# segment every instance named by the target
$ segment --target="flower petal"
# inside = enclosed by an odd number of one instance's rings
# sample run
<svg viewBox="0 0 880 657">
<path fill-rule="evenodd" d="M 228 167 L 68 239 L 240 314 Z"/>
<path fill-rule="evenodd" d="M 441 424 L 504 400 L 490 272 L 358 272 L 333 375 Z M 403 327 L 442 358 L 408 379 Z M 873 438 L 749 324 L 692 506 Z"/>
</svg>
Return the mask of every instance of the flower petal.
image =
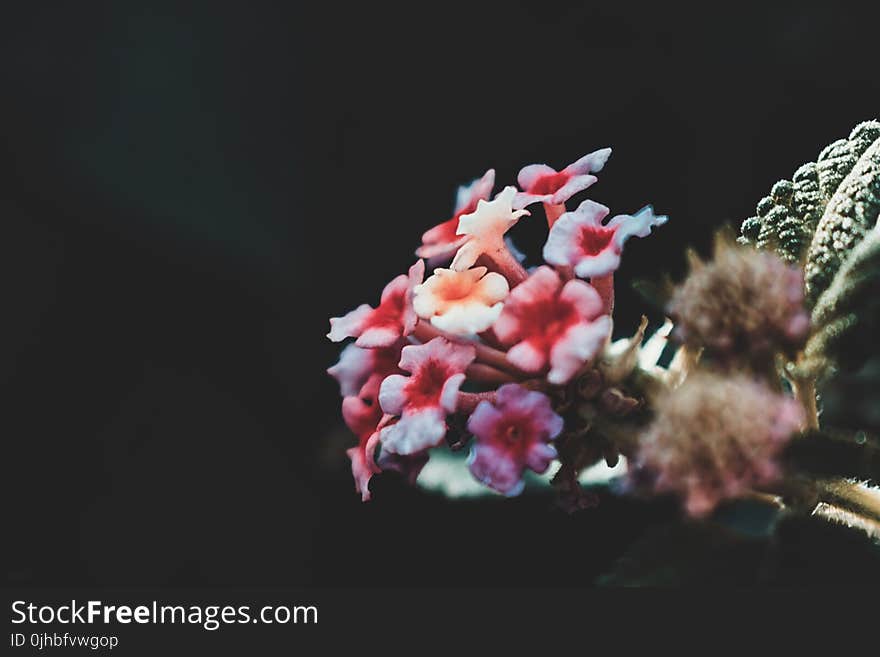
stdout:
<svg viewBox="0 0 880 657">
<path fill-rule="evenodd" d="M 592 175 L 578 175 L 572 177 L 551 196 L 550 203 L 556 205 L 563 204 L 576 194 L 588 188 L 598 181 L 598 178 Z"/>
<path fill-rule="evenodd" d="M 427 408 L 417 412 L 405 415 L 396 423 L 382 429 L 380 439 L 383 448 L 390 452 L 402 455 L 410 455 L 438 445 L 443 441 L 447 428 L 443 411 L 438 408 Z"/>
<path fill-rule="evenodd" d="M 555 169 L 545 164 L 532 164 L 524 167 L 518 172 L 517 181 L 519 187 L 525 190 L 533 186 L 538 179 L 547 176 L 551 176 L 557 173 Z"/>
<path fill-rule="evenodd" d="M 586 362 L 593 358 L 598 354 L 611 332 L 611 319 L 607 316 L 602 316 L 592 323 L 580 323 L 571 328 L 553 345 L 550 357 L 551 369 L 547 376 L 548 382 L 557 385 L 562 385 L 568 382 Z"/>
<path fill-rule="evenodd" d="M 341 317 L 330 318 L 330 323 L 331 329 L 327 336 L 332 342 L 339 342 L 349 337 L 353 337 L 358 334 L 366 318 L 372 313 L 373 309 L 367 304 L 363 304 Z"/>
<path fill-rule="evenodd" d="M 566 167 L 563 172 L 573 175 L 577 175 L 600 172 L 610 157 L 612 152 L 612 148 L 603 148 L 583 156 Z"/>
</svg>

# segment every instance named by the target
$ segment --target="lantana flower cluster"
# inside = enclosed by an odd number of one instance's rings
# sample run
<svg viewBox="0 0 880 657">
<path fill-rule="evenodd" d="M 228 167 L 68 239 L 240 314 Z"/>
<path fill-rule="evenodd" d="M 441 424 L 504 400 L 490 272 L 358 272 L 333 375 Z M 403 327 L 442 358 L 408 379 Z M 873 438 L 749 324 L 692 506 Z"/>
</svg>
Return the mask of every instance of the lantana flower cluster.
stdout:
<svg viewBox="0 0 880 657">
<path fill-rule="evenodd" d="M 625 243 L 632 237 L 645 237 L 668 220 L 648 206 L 634 213 L 611 216 L 608 208 L 590 199 L 574 204 L 572 198 L 593 185 L 612 152 L 608 148 L 592 152 L 558 171 L 542 163 L 522 167 L 515 184 L 503 187 L 494 195 L 494 169 L 459 190 L 452 217 L 426 231 L 416 251 L 417 262 L 386 285 L 376 306 L 364 304 L 330 322 L 329 338 L 335 342 L 351 341 L 328 372 L 339 382 L 344 420 L 359 441 L 348 452 L 357 491 L 368 501 L 371 476 L 390 468 L 413 482 L 435 447 L 469 448 L 468 467 L 475 480 L 506 496 L 522 492 L 526 470 L 544 473 L 559 456 L 557 443 L 584 427 L 565 419 L 574 399 L 593 400 L 592 407 L 612 415 L 631 412 L 641 403 L 619 388 L 603 355 L 611 341 L 614 273 L 620 266 Z M 532 213 L 543 205 L 548 234 L 542 252 L 544 262 L 525 269 L 507 233 L 521 220 L 536 221 Z M 619 354 L 617 366 L 633 359 L 631 350 Z"/>
</svg>

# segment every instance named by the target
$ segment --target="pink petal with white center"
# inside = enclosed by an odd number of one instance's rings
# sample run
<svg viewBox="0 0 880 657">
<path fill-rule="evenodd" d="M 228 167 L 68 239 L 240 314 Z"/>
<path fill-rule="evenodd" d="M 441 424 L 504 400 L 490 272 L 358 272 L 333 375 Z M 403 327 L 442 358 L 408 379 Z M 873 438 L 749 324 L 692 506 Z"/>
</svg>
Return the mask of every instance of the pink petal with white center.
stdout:
<svg viewBox="0 0 880 657">
<path fill-rule="evenodd" d="M 554 205 L 564 204 L 575 194 L 586 189 L 598 180 L 592 173 L 600 171 L 610 156 L 611 149 L 605 148 L 585 155 L 559 172 L 545 164 L 526 165 L 520 171 L 516 180 L 523 191 L 517 195 L 514 201 L 514 207 L 520 208 L 538 202 Z"/>
<path fill-rule="evenodd" d="M 610 336 L 612 327 L 611 318 L 605 315 L 588 324 L 577 324 L 567 331 L 553 346 L 550 357 L 551 369 L 547 376 L 548 382 L 557 385 L 562 385 L 568 382 L 584 364 L 595 357 L 601 350 Z"/>
<path fill-rule="evenodd" d="M 602 316 L 603 304 L 600 295 L 589 284 L 576 280 L 568 281 L 564 286 L 558 274 L 550 267 L 542 266 L 533 272 L 526 281 L 515 288 L 508 297 L 501 315 L 493 326 L 493 330 L 501 343 L 510 347 L 507 357 L 510 362 L 529 372 L 538 372 L 550 365 L 548 380 L 553 383 L 566 383 L 582 365 L 595 356 L 610 330 L 610 318 Z"/>
<path fill-rule="evenodd" d="M 410 334 L 414 328 L 418 319 L 412 307 L 412 289 L 421 282 L 424 274 L 424 262 L 419 260 L 410 269 L 408 275 L 400 275 L 387 284 L 383 291 L 379 306 L 374 309 L 365 304 L 341 318 L 330 318 L 331 330 L 327 337 L 337 342 L 349 337 L 355 337 L 357 346 L 365 348 L 390 347 L 397 340 Z"/>
<path fill-rule="evenodd" d="M 633 236 L 643 237 L 648 235 L 653 227 L 663 225 L 668 217 L 654 215 L 652 208 L 648 206 L 632 216 L 619 214 L 604 224 L 602 222 L 609 212 L 607 207 L 586 199 L 576 210 L 562 214 L 552 227 L 543 251 L 544 259 L 553 265 L 574 267 L 575 275 L 584 278 L 609 275 L 619 267 L 621 253 L 626 240 Z"/>
<path fill-rule="evenodd" d="M 411 345 L 403 348 L 400 363 L 402 369 L 411 372 L 411 376 L 391 375 L 382 382 L 379 394 L 379 404 L 386 414 L 400 415 L 400 421 L 383 429 L 380 438 L 384 447 L 393 453 L 410 454 L 439 444 L 445 435 L 447 427 L 445 420 L 446 414 L 455 410 L 458 390 L 465 377 L 464 373 L 475 357 L 475 348 L 471 345 L 456 344 L 440 336 L 423 345 Z"/>
<path fill-rule="evenodd" d="M 563 213 L 554 224 L 551 229 L 543 250 L 543 258 L 550 264 L 561 266 L 572 266 L 578 263 L 584 256 L 586 252 L 582 238 L 584 232 L 600 234 L 607 233 L 607 240 L 602 240 L 610 244 L 614 231 L 603 226 L 602 221 L 611 211 L 605 206 L 590 200 L 584 200 L 575 210 Z"/>
</svg>

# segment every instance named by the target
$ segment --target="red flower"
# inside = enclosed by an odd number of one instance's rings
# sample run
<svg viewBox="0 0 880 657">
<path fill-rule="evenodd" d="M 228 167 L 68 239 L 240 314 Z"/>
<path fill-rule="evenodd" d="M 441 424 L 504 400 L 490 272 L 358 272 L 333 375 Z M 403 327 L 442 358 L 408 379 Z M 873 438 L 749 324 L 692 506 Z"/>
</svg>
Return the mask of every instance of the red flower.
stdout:
<svg viewBox="0 0 880 657">
<path fill-rule="evenodd" d="M 383 429 L 381 435 L 383 450 L 403 455 L 413 454 L 441 443 L 447 431 L 446 415 L 456 410 L 459 388 L 465 377 L 465 371 L 475 357 L 475 348 L 471 345 L 458 344 L 441 337 L 437 337 L 423 345 L 404 346 L 399 366 L 412 375 L 390 375 L 382 382 L 379 394 L 379 400 L 382 410 L 386 413 L 401 417 L 398 422 Z"/>
<path fill-rule="evenodd" d="M 473 476 L 489 487 L 507 496 L 514 496 L 522 491 L 524 484 L 522 476 L 526 468 L 541 473 L 545 472 L 556 455 L 556 450 L 548 443 L 562 431 L 564 423 L 562 418 L 553 411 L 549 398 L 542 394 L 515 384 L 507 384 L 498 389 L 495 402 L 483 401 L 476 407 L 468 422 L 468 429 L 477 437 L 468 459 L 468 466 Z"/>
<path fill-rule="evenodd" d="M 557 171 L 545 164 L 534 164 L 523 167 L 519 172 L 517 180 L 523 191 L 517 194 L 514 204 L 514 208 L 522 208 L 537 202 L 541 202 L 551 205 L 562 205 L 575 194 L 586 189 L 598 180 L 592 173 L 600 171 L 611 154 L 611 148 L 605 148 L 586 155 L 566 167 L 561 171 Z"/>
<path fill-rule="evenodd" d="M 587 283 L 573 279 L 564 284 L 556 272 L 548 266 L 541 266 L 524 282 L 512 290 L 498 319 L 492 327 L 496 335 L 504 345 L 514 345 L 507 353 L 508 361 L 528 372 L 540 372 L 549 365 L 548 381 L 554 384 L 565 384 L 589 360 L 601 350 L 611 333 L 611 318 L 602 314 L 603 303 L 598 293 Z"/>
<path fill-rule="evenodd" d="M 416 250 L 416 255 L 421 258 L 430 259 L 435 264 L 442 260 L 449 260 L 463 243 L 467 241 L 467 237 L 457 234 L 459 219 L 462 215 L 473 213 L 476 209 L 479 200 L 488 200 L 495 183 L 495 169 L 488 169 L 482 178 L 476 179 L 466 186 L 459 186 L 453 217 L 425 232 L 422 237 L 423 245 Z"/>
<path fill-rule="evenodd" d="M 356 345 L 364 348 L 387 347 L 411 333 L 418 319 L 412 306 L 413 288 L 422 282 L 424 274 L 424 262 L 420 259 L 410 269 L 408 275 L 401 275 L 392 280 L 383 290 L 379 306 L 374 309 L 365 303 L 342 317 L 330 319 L 331 330 L 326 337 L 338 343 L 348 337 L 356 337 Z"/>
<path fill-rule="evenodd" d="M 668 217 L 654 215 L 652 207 L 648 205 L 634 215 L 617 215 L 603 225 L 603 220 L 609 213 L 609 208 L 590 200 L 585 200 L 573 211 L 562 214 L 551 228 L 543 253 L 545 261 L 550 264 L 562 266 L 572 266 L 577 276 L 584 278 L 604 276 L 614 272 L 620 266 L 620 259 L 624 244 L 632 236 L 644 237 L 650 234 L 652 228 L 666 223 Z"/>
</svg>

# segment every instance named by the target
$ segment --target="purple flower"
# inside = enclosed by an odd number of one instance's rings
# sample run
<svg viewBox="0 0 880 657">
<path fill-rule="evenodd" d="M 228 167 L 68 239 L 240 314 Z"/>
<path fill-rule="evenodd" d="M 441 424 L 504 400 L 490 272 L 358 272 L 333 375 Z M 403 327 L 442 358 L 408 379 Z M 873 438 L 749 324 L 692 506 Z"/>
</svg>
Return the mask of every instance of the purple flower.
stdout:
<svg viewBox="0 0 880 657">
<path fill-rule="evenodd" d="M 475 409 L 468 422 L 468 429 L 477 437 L 468 459 L 469 470 L 475 478 L 487 486 L 507 496 L 516 496 L 522 491 L 524 484 L 522 476 L 526 468 L 543 474 L 556 456 L 556 450 L 550 443 L 563 429 L 563 419 L 553 411 L 549 398 L 542 394 L 515 384 L 507 384 L 498 389 L 495 402 L 483 401 Z"/>
</svg>

